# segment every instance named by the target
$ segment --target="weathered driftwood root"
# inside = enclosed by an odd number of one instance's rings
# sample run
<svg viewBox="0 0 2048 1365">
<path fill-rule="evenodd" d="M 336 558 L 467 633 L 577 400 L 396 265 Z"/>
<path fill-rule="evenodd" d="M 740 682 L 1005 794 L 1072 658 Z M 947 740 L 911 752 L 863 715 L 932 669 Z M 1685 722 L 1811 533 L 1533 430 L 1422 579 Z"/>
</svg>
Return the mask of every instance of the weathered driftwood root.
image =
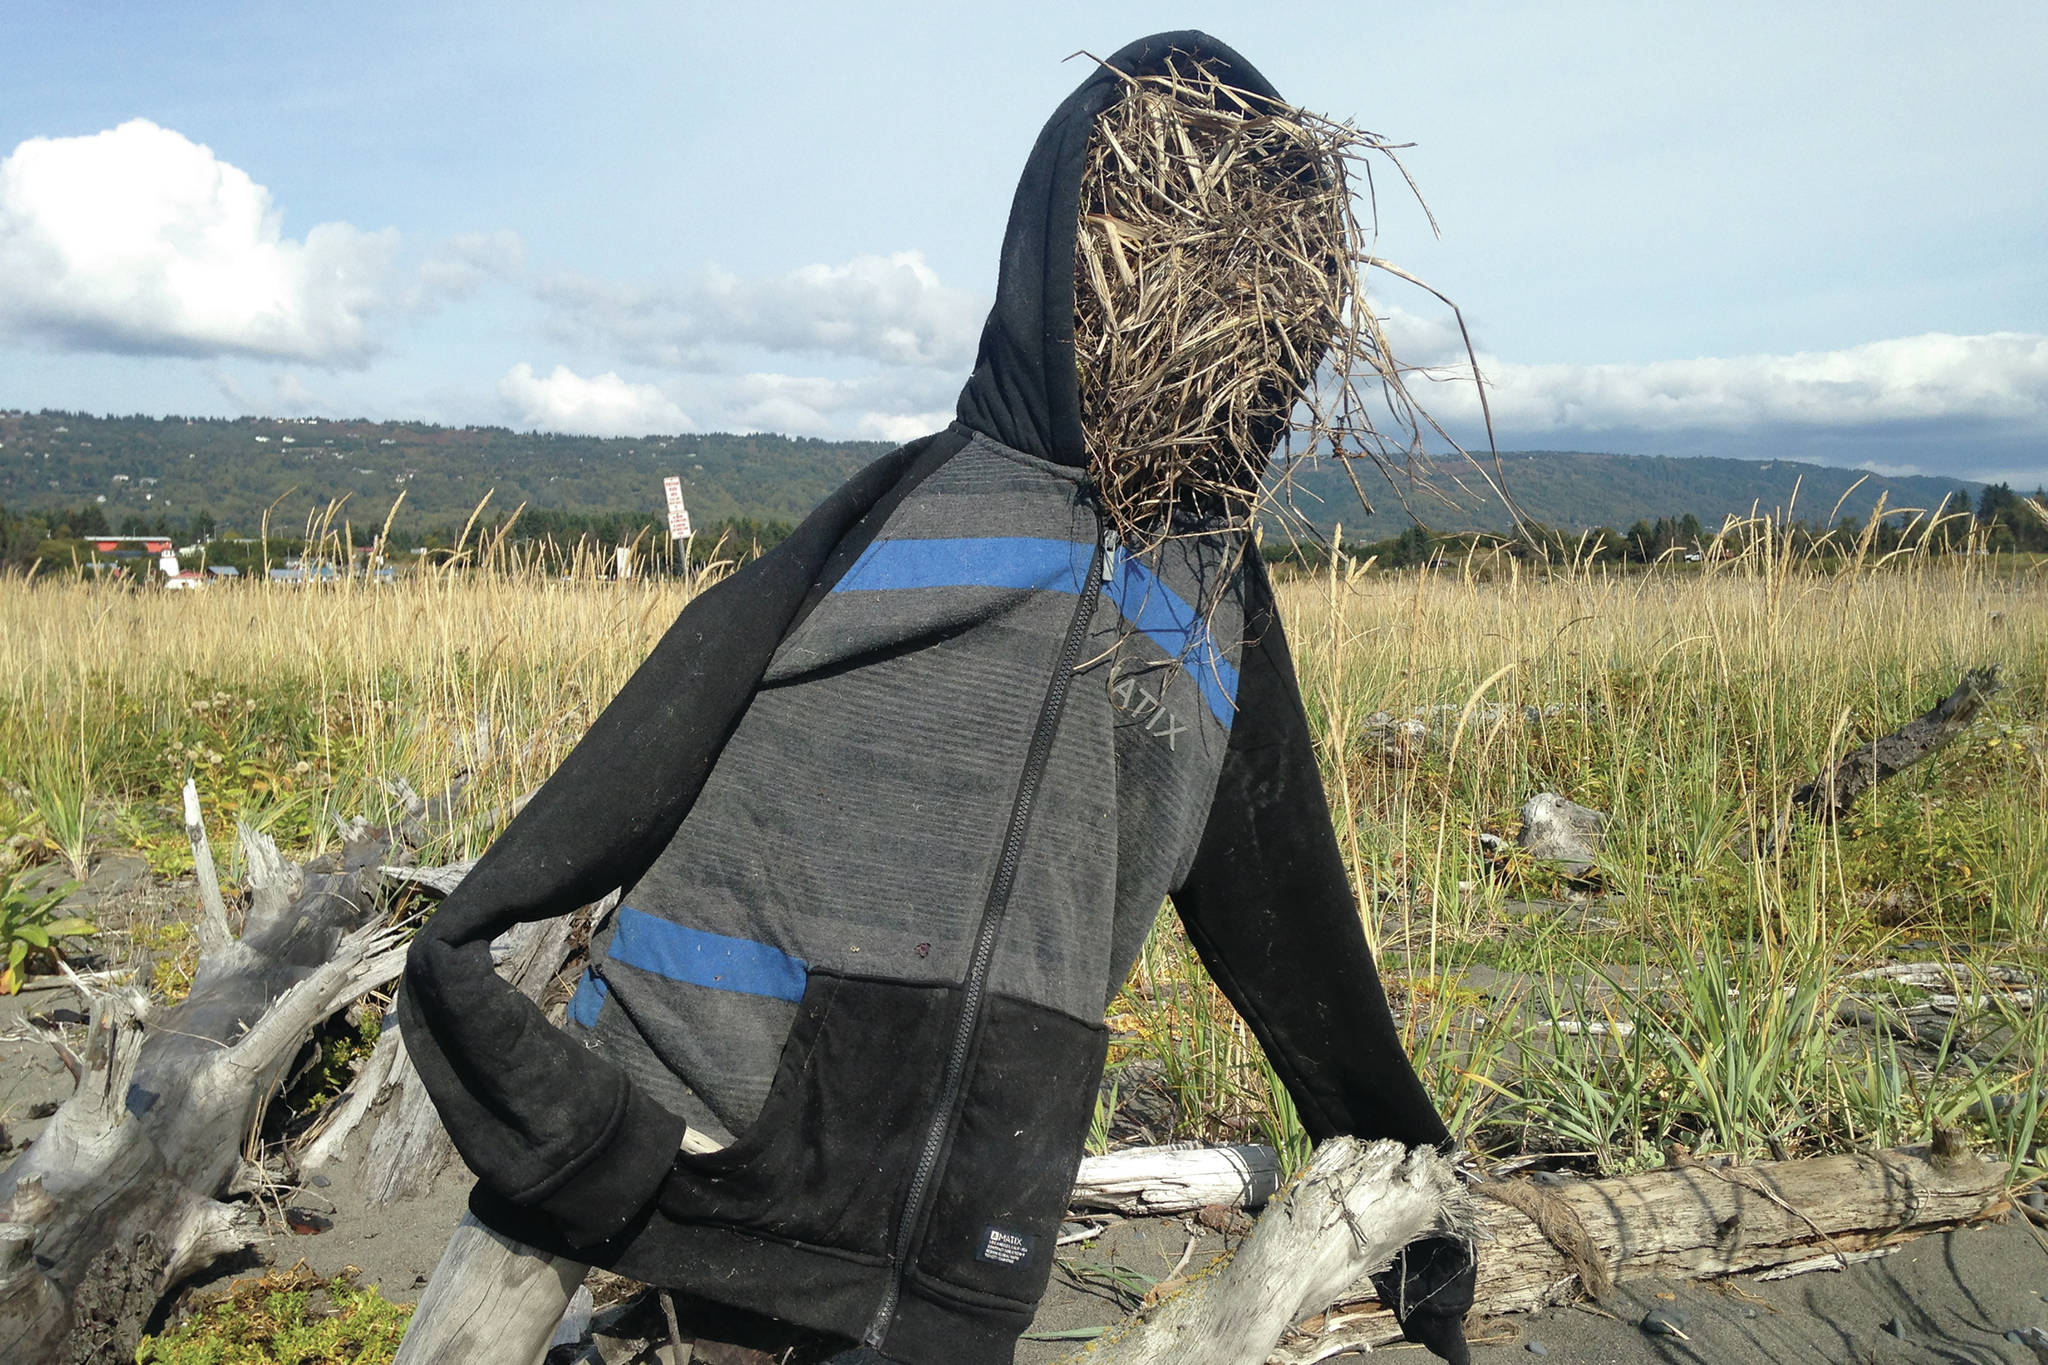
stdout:
<svg viewBox="0 0 2048 1365">
<path fill-rule="evenodd" d="M 1832 823 L 1847 814 L 1866 789 L 1929 757 L 1963 730 L 2001 686 L 1996 665 L 1966 673 L 1954 691 L 1930 710 L 1896 730 L 1850 752 L 1793 793 L 1793 805 L 1821 823 Z"/>
<path fill-rule="evenodd" d="M 1476 1309 L 1487 1314 L 1526 1311 L 1605 1293 L 1604 1281 L 1655 1275 L 1705 1279 L 1811 1261 L 1818 1255 L 1847 1258 L 1929 1233 L 1978 1221 L 2000 1209 L 2005 1200 L 2005 1167 L 1967 1154 L 1937 1156 L 1928 1147 L 1730 1167 L 1691 1163 L 1633 1176 L 1601 1180 L 1476 1185 L 1486 1232 L 1481 1234 Z M 1330 1312 L 1271 1355 L 1276 1365 L 1302 1365 L 1400 1338 L 1391 1314 L 1377 1305 Z M 1360 1283 L 1342 1301 L 1361 1304 L 1373 1301 L 1370 1283 Z"/>
<path fill-rule="evenodd" d="M 165 1010 L 131 987 L 94 1001 L 84 1075 L 46 1130 L 0 1177 L 0 1358 L 20 1365 L 131 1359 L 140 1329 L 164 1291 L 181 1278 L 251 1241 L 247 1209 L 221 1200 L 250 1184 L 243 1148 L 308 1035 L 337 1009 L 396 978 L 404 956 L 400 936 L 379 924 L 377 864 L 389 856 L 384 843 L 352 844 L 338 873 L 312 873 L 286 864 L 266 836 L 242 831 L 253 901 L 240 937 L 223 940 L 216 922 L 186 1001 Z"/>
<path fill-rule="evenodd" d="M 1401 1247 L 1431 1233 L 1459 1233 L 1470 1220 L 1467 1204 L 1450 1164 L 1434 1150 L 1385 1141 L 1366 1144 L 1346 1138 L 1323 1143 L 1304 1172 L 1266 1210 L 1235 1256 L 1175 1294 L 1130 1329 L 1097 1342 L 1069 1359 L 1097 1365 L 1250 1365 L 1263 1361 L 1292 1323 L 1321 1310 L 1358 1278 L 1385 1267 Z"/>
</svg>

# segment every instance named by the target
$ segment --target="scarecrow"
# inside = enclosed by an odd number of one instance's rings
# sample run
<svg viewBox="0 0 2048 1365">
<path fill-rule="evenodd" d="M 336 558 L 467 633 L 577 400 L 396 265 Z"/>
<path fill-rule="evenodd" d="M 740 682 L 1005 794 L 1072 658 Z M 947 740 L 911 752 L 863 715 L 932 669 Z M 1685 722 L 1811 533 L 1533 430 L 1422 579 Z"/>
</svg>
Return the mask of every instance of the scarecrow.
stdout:
<svg viewBox="0 0 2048 1365">
<path fill-rule="evenodd" d="M 1182 31 L 1140 40 L 1100 65 L 1050 119 L 1027 162 L 1005 235 L 998 295 L 953 425 L 873 463 L 822 504 L 785 543 L 694 600 L 560 768 L 423 929 L 410 954 L 399 1015 L 410 1050 L 478 1184 L 471 1212 L 503 1237 L 699 1299 L 809 1328 L 859 1359 L 946 1365 L 1007 1363 L 1042 1294 L 1105 1058 L 1104 1013 L 1168 897 L 1204 962 L 1261 1042 L 1311 1135 L 1449 1142 L 1394 1028 L 1340 860 L 1290 656 L 1250 526 L 1269 461 L 1326 358 L 1358 344 L 1357 238 L 1341 156 L 1239 56 L 1207 35 Z M 566 913 L 623 887 L 559 1030 L 492 972 L 489 942 L 514 923 Z M 1444 1239 L 1414 1246 L 1381 1284 L 1410 1338 L 1460 1362 L 1473 1279 L 1468 1249 Z"/>
</svg>

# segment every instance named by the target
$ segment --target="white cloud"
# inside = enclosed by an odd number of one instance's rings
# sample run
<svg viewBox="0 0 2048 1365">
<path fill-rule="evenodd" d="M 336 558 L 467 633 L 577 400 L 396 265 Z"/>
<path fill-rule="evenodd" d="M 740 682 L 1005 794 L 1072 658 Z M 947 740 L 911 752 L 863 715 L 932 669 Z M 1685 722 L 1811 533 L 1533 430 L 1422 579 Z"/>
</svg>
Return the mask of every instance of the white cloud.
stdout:
<svg viewBox="0 0 2048 1365">
<path fill-rule="evenodd" d="M 524 267 L 524 243 L 518 234 L 507 229 L 491 233 L 460 234 L 448 239 L 420 265 L 414 284 L 407 294 L 408 307 L 424 310 L 442 302 L 466 299 L 490 280 L 516 277 Z"/>
<path fill-rule="evenodd" d="M 316 225 L 300 240 L 285 237 L 269 191 L 205 146 L 143 118 L 91 136 L 27 139 L 0 163 L 0 328 L 74 349 L 209 356 L 235 353 L 329 364 L 361 364 L 378 348 L 369 323 L 390 295 L 396 231 L 367 232 L 341 222 Z"/>
<path fill-rule="evenodd" d="M 851 379 L 765 372 L 684 378 L 675 386 L 682 401 L 712 429 L 772 432 L 791 435 L 905 441 L 943 429 L 953 420 L 952 403 L 960 377 L 922 370 L 900 369 Z"/>
<path fill-rule="evenodd" d="M 885 256 L 861 256 L 840 265 L 808 265 L 778 276 L 748 279 L 714 268 L 680 288 L 622 286 L 585 276 L 566 275 L 547 282 L 539 292 L 552 307 L 551 326 L 564 337 L 617 348 L 641 361 L 684 369 L 717 369 L 717 353 L 735 348 L 850 358 L 880 365 L 946 369 L 963 374 L 972 361 L 987 300 L 943 284 L 918 251 L 904 251 Z"/>
<path fill-rule="evenodd" d="M 1481 357 L 1496 428 L 1505 433 L 1618 430 L 1739 432 L 1768 429 L 1866 428 L 1916 422 L 1975 422 L 2048 429 L 2048 336 L 2013 332 L 1966 336 L 1931 333 L 1831 351 L 1622 364 L 1522 364 Z M 1469 420 L 1478 408 L 1469 383 L 1418 386 L 1419 397 L 1441 415 Z"/>
<path fill-rule="evenodd" d="M 529 363 L 519 362 L 500 381 L 499 392 L 521 426 L 601 437 L 684 431 L 695 426 L 691 419 L 655 385 L 630 383 L 612 371 L 588 379 L 559 364 L 546 378 L 538 377 Z"/>
<path fill-rule="evenodd" d="M 1928 472 L 1916 464 L 1893 464 L 1875 460 L 1865 460 L 1856 464 L 1854 468 L 1888 478 L 1895 478 L 1919 476 Z"/>
</svg>

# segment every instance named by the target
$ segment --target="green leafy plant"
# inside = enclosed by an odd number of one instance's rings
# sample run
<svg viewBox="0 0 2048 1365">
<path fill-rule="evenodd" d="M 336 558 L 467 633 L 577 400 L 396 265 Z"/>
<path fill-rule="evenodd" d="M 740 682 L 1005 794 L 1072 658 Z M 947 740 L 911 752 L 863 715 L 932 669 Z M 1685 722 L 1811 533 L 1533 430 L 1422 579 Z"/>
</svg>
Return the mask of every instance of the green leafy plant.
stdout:
<svg viewBox="0 0 2048 1365">
<path fill-rule="evenodd" d="M 4 967 L 0 967 L 0 994 L 14 994 L 21 989 L 33 964 L 55 961 L 59 955 L 58 942 L 65 937 L 93 935 L 97 926 L 81 917 L 57 915 L 57 909 L 78 884 L 74 882 L 38 890 L 33 869 L 19 867 L 0 876 L 0 949 L 5 952 Z"/>
<path fill-rule="evenodd" d="M 381 1032 L 381 1016 L 365 1011 L 360 1023 L 350 1023 L 345 1016 L 338 1016 L 316 1034 L 312 1042 L 316 1054 L 283 1096 L 284 1107 L 298 1115 L 311 1115 L 342 1093 L 354 1076 L 359 1064 L 373 1052 Z"/>
</svg>

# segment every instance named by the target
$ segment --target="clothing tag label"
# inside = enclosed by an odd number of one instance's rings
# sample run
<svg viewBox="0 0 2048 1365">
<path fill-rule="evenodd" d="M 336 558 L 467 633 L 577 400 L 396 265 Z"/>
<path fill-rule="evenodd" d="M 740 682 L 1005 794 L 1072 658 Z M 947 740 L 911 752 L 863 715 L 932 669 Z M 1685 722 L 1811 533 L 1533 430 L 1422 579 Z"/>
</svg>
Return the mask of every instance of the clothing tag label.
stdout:
<svg viewBox="0 0 2048 1365">
<path fill-rule="evenodd" d="M 1031 1237 L 989 1225 L 985 1230 L 983 1245 L 977 1254 L 977 1259 L 1007 1267 L 1021 1264 L 1030 1257 L 1036 1241 Z"/>
</svg>

